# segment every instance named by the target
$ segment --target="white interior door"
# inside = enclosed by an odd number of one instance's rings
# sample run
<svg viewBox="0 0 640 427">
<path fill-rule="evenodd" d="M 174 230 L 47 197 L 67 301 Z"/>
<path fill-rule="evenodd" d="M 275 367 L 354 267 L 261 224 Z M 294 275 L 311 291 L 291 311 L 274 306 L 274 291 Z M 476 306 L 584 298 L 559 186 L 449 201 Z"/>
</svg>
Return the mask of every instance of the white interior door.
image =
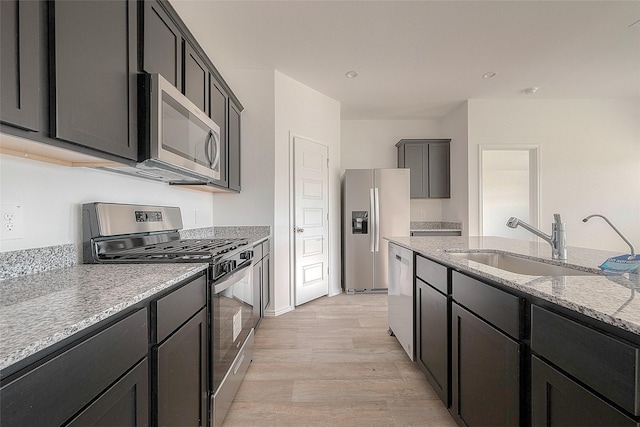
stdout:
<svg viewBox="0 0 640 427">
<path fill-rule="evenodd" d="M 328 162 L 328 147 L 321 144 L 296 137 L 294 141 L 294 235 L 295 257 L 294 261 L 295 279 L 295 306 L 299 305 L 328 294 Z"/>
</svg>

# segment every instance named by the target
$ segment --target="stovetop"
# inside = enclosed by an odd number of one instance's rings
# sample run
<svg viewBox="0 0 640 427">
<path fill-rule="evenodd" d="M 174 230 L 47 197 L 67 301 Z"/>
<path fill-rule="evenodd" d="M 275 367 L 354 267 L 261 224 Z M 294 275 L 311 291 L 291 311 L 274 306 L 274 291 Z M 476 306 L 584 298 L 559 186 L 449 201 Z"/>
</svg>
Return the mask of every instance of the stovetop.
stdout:
<svg viewBox="0 0 640 427">
<path fill-rule="evenodd" d="M 223 238 L 219 239 L 183 239 L 140 246 L 120 245 L 125 248 L 114 248 L 112 244 L 98 252 L 98 259 L 103 262 L 211 262 L 247 245 L 249 240 L 241 238 Z"/>
</svg>

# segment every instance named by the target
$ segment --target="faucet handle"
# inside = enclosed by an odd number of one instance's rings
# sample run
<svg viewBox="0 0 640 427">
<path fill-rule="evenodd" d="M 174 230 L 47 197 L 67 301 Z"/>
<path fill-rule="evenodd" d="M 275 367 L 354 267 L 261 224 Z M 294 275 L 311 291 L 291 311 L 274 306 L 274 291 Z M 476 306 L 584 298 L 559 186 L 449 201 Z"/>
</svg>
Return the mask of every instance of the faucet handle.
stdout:
<svg viewBox="0 0 640 427">
<path fill-rule="evenodd" d="M 554 215 L 554 219 L 557 224 L 558 222 L 558 224 L 562 222 L 561 219 L 561 217 L 559 213 L 555 213 Z"/>
</svg>

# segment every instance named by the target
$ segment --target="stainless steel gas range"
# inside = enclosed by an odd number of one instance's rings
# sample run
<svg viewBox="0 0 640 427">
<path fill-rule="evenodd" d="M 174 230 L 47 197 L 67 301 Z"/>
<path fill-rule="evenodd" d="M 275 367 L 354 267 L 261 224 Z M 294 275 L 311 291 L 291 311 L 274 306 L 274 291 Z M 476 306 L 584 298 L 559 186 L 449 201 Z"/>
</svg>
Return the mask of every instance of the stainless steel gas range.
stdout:
<svg viewBox="0 0 640 427">
<path fill-rule="evenodd" d="M 208 388 L 210 399 L 209 418 L 211 427 L 221 425 L 253 356 L 253 343 L 254 329 L 260 317 L 259 290 L 255 289 L 252 273 L 253 253 L 246 239 L 180 239 L 180 231 L 183 226 L 180 209 L 175 207 L 105 203 L 89 203 L 82 206 L 83 242 L 83 263 L 209 263 L 208 307 L 209 317 L 209 361 Z"/>
</svg>

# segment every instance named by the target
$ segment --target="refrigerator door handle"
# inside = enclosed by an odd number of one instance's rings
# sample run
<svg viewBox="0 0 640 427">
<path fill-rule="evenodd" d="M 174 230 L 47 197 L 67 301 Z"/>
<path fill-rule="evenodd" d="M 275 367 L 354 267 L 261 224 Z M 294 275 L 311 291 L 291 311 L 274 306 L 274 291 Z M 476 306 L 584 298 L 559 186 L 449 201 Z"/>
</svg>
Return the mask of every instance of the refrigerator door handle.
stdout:
<svg viewBox="0 0 640 427">
<path fill-rule="evenodd" d="M 374 195 L 375 211 L 375 215 L 374 219 L 375 223 L 375 252 L 379 252 L 380 235 L 379 202 L 379 190 L 376 186 Z"/>
<path fill-rule="evenodd" d="M 370 220 L 373 226 L 371 227 L 370 238 L 370 252 L 374 253 L 375 249 L 375 244 L 374 246 L 375 238 L 375 222 L 376 218 L 374 210 L 374 189 L 370 187 L 370 204 L 369 211 L 371 212 L 371 216 Z"/>
</svg>

